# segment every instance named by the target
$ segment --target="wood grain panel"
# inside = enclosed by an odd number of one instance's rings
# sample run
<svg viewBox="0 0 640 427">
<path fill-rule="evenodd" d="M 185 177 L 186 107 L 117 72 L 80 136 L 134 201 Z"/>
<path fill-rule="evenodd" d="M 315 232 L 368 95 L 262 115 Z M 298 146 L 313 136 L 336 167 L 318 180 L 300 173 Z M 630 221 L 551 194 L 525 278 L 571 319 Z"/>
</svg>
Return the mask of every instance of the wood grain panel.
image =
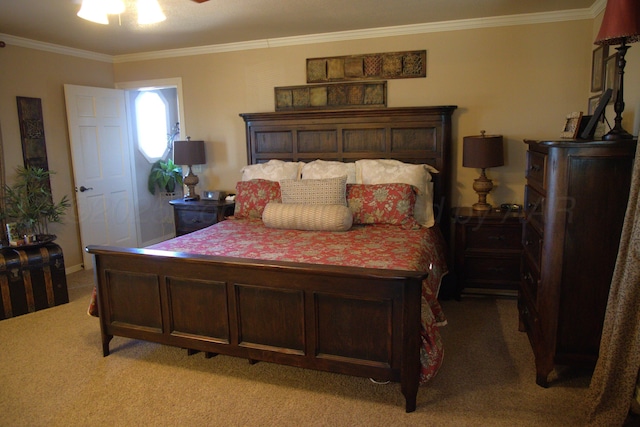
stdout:
<svg viewBox="0 0 640 427">
<path fill-rule="evenodd" d="M 246 347 L 263 349 L 267 348 L 288 349 L 291 353 L 304 354 L 304 293 L 299 290 L 279 289 L 236 284 L 235 290 L 237 305 L 238 333 L 239 337 L 238 341 L 241 346 Z"/>
<path fill-rule="evenodd" d="M 111 323 L 132 325 L 160 333 L 162 332 L 162 314 L 160 302 L 160 289 L 158 276 L 154 274 L 145 274 L 122 271 L 106 270 L 107 287 L 110 311 L 108 315 Z"/>
<path fill-rule="evenodd" d="M 226 283 L 219 281 L 193 280 L 170 277 L 167 281 L 168 302 L 170 309 L 170 331 L 173 335 L 188 336 L 197 336 L 219 342 L 228 343 L 230 338 Z"/>
<path fill-rule="evenodd" d="M 321 358 L 354 359 L 390 366 L 392 362 L 392 301 L 383 299 L 379 300 L 370 300 L 358 299 L 329 294 L 317 293 L 315 297 L 317 320 L 317 356 Z"/>
</svg>

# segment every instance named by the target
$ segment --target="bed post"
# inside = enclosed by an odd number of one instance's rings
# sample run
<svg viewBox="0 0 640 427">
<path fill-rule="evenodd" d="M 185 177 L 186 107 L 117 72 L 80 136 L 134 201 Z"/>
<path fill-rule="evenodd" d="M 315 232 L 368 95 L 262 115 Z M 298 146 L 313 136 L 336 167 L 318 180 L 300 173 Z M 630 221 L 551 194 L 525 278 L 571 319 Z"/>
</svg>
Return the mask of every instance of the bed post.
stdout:
<svg viewBox="0 0 640 427">
<path fill-rule="evenodd" d="M 421 342 L 420 333 L 420 327 L 416 329 L 414 325 L 420 325 L 421 309 L 421 299 L 422 280 L 424 278 L 412 278 L 408 280 L 405 286 L 405 301 L 404 324 L 403 331 L 413 331 L 418 333 L 406 335 L 402 337 L 403 347 L 403 357 L 401 371 L 401 390 L 405 398 L 406 403 L 405 408 L 407 413 L 415 411 L 418 390 L 419 386 L 420 366 L 420 346 Z"/>
</svg>

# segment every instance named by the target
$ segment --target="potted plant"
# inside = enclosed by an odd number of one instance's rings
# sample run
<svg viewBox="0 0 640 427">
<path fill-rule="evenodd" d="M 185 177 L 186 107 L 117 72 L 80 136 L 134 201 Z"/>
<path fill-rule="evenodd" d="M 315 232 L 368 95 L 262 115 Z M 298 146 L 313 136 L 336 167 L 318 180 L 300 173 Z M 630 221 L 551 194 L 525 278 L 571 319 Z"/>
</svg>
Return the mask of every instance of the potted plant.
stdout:
<svg viewBox="0 0 640 427">
<path fill-rule="evenodd" d="M 176 166 L 171 158 L 170 158 L 165 161 L 159 160 L 153 164 L 149 175 L 148 184 L 148 189 L 150 193 L 154 195 L 157 188 L 163 191 L 170 193 L 175 192 L 176 186 L 183 184 L 182 169 L 180 166 Z"/>
<path fill-rule="evenodd" d="M 4 185 L 4 211 L 0 212 L 0 217 L 7 222 L 11 222 L 14 234 L 21 237 L 26 236 L 32 237 L 30 243 L 47 240 L 53 240 L 54 236 L 50 235 L 48 228 L 49 223 L 61 223 L 66 211 L 71 206 L 66 194 L 59 202 L 54 203 L 50 187 L 49 176 L 55 172 L 45 170 L 38 167 L 28 166 L 16 168 L 17 176 L 13 186 Z"/>
<path fill-rule="evenodd" d="M 148 190 L 153 195 L 155 195 L 156 188 L 168 193 L 174 193 L 177 186 L 183 184 L 182 168 L 180 166 L 176 166 L 171 158 L 169 158 L 165 161 L 161 159 L 157 161 L 152 165 L 148 180 Z M 171 128 L 171 133 L 167 134 L 167 148 L 172 149 L 174 140 L 180 134 L 179 121 Z"/>
</svg>

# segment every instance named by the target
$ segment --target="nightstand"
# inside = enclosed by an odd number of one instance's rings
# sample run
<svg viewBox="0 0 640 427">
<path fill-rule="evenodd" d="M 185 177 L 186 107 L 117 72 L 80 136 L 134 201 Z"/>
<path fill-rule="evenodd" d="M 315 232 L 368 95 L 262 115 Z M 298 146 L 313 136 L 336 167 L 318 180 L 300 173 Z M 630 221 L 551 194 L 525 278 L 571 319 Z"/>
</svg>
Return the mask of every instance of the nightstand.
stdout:
<svg viewBox="0 0 640 427">
<path fill-rule="evenodd" d="M 522 226 L 523 216 L 521 212 L 493 210 L 487 211 L 475 211 L 470 207 L 457 207 L 452 209 L 452 217 L 454 225 L 454 252 L 455 272 L 457 279 L 457 297 L 463 292 L 499 295 L 516 297 L 520 280 L 520 267 L 522 251 Z"/>
<path fill-rule="evenodd" d="M 235 203 L 227 201 L 222 202 L 205 200 L 189 201 L 182 199 L 176 199 L 169 202 L 173 207 L 176 236 L 183 235 L 209 226 L 221 221 L 226 217 L 234 215 Z"/>
</svg>

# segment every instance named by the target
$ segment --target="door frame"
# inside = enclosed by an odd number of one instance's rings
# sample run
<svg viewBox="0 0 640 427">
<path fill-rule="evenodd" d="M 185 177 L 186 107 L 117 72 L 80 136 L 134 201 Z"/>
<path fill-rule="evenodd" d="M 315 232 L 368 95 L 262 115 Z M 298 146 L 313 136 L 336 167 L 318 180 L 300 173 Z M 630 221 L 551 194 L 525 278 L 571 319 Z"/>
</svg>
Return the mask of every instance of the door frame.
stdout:
<svg viewBox="0 0 640 427">
<path fill-rule="evenodd" d="M 178 113 L 180 125 L 180 134 L 187 135 L 184 116 L 182 84 L 181 76 L 176 78 L 153 79 L 133 81 L 115 82 L 115 88 L 123 90 L 126 92 L 133 91 L 137 91 L 141 89 L 158 89 L 170 87 L 175 88 L 178 100 Z M 128 97 L 124 97 L 127 109 L 127 124 L 131 142 L 130 147 L 130 166 L 134 180 L 137 176 L 137 172 L 134 161 L 135 151 L 138 147 L 134 143 L 132 119 L 133 113 L 130 107 Z M 135 201 L 136 229 L 138 242 L 143 242 L 141 231 L 139 211 L 139 199 L 137 187 L 138 186 L 134 185 L 133 193 Z"/>
</svg>

